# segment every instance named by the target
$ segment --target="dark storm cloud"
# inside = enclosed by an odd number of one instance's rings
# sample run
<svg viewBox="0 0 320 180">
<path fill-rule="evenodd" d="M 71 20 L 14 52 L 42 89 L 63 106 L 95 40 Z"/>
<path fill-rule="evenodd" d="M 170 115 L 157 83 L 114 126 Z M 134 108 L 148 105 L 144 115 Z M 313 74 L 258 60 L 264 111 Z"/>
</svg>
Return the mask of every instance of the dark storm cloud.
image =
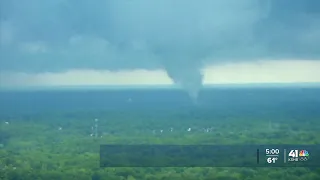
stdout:
<svg viewBox="0 0 320 180">
<path fill-rule="evenodd" d="M 197 90 L 201 85 L 202 80 L 201 67 L 216 62 L 279 58 L 320 59 L 319 43 L 320 39 L 320 0 L 314 0 L 154 0 L 53 0 L 0 0 L 1 30 L 0 71 L 6 70 L 31 72 L 38 71 L 61 71 L 73 68 L 88 68 L 113 70 L 142 68 L 147 69 L 164 68 L 174 81 L 193 92 Z"/>
<path fill-rule="evenodd" d="M 0 70 L 37 71 L 61 70 L 71 68 L 98 68 L 111 69 L 134 68 L 155 68 L 161 65 L 166 67 L 168 63 L 178 67 L 182 63 L 198 67 L 202 65 L 206 57 L 210 57 L 211 60 L 265 58 L 300 58 L 313 59 L 319 58 L 320 10 L 320 1 L 316 0 L 219 0 L 184 1 L 178 0 L 173 1 L 123 0 L 118 1 L 110 0 L 57 0 L 53 1 L 33 0 L 1 0 L 1 32 L 2 36 Z M 46 46 L 47 51 L 30 53 L 22 48 L 37 45 Z M 6 42 L 8 34 L 11 33 L 11 42 Z M 70 38 L 76 39 L 72 44 Z"/>
</svg>

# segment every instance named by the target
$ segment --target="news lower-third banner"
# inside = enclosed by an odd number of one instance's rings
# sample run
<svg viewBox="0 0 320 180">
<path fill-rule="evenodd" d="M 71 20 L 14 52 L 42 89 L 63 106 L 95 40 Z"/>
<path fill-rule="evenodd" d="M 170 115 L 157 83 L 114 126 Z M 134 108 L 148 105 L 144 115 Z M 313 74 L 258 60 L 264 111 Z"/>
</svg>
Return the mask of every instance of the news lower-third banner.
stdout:
<svg viewBox="0 0 320 180">
<path fill-rule="evenodd" d="M 100 166 L 103 167 L 320 167 L 320 145 L 101 145 L 100 150 Z"/>
</svg>

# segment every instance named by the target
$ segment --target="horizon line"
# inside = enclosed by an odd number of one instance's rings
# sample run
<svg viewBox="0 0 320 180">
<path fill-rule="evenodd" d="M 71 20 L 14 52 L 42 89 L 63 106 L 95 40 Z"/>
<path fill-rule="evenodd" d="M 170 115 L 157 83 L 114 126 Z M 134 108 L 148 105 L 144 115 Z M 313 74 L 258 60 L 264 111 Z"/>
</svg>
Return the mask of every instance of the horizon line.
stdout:
<svg viewBox="0 0 320 180">
<path fill-rule="evenodd" d="M 97 89 L 184 89 L 179 86 L 180 85 L 170 84 L 159 84 L 161 85 L 152 84 L 148 85 L 139 84 L 135 85 L 59 85 L 37 86 L 21 86 L 1 87 L 0 85 L 0 91 L 7 90 L 69 90 L 67 89 L 74 90 L 89 89 L 93 90 Z M 214 84 L 203 84 L 201 88 L 201 89 L 206 88 L 219 88 L 223 87 L 228 88 L 266 88 L 270 87 L 275 88 L 280 87 L 320 87 L 320 82 L 307 82 L 301 83 L 302 82 L 297 83 L 291 82 L 286 83 L 236 83 Z"/>
</svg>

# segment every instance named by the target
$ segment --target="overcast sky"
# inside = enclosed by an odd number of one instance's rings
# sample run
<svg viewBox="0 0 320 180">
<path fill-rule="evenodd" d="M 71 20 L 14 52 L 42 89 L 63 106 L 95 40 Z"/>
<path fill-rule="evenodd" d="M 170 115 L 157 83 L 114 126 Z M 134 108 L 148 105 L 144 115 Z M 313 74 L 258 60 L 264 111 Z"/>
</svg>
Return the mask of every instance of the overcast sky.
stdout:
<svg viewBox="0 0 320 180">
<path fill-rule="evenodd" d="M 0 86 L 25 85 L 117 84 L 161 84 L 176 83 L 191 91 L 197 91 L 203 83 L 282 82 L 319 82 L 320 56 L 320 0 L 152 0 L 9 0 L 0 0 Z"/>
</svg>

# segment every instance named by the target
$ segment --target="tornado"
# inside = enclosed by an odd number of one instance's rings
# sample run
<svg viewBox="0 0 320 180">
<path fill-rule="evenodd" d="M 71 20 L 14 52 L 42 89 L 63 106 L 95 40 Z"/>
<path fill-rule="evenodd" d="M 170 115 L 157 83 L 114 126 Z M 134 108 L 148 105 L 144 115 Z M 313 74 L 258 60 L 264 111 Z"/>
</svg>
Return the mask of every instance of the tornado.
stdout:
<svg viewBox="0 0 320 180">
<path fill-rule="evenodd" d="M 163 69 L 175 84 L 187 92 L 193 102 L 197 103 L 200 91 L 203 86 L 203 75 L 202 70 L 206 65 L 215 63 L 219 61 L 235 59 L 236 53 L 243 53 L 241 48 L 256 47 L 252 40 L 254 36 L 253 28 L 261 18 L 265 16 L 268 10 L 262 7 L 261 3 L 255 0 L 248 0 L 242 1 L 234 0 L 224 1 L 220 0 L 210 1 L 185 1 L 181 0 L 175 1 L 154 1 L 139 0 L 135 1 L 110 1 L 108 4 L 108 13 L 109 17 L 108 26 L 109 35 L 107 38 L 111 44 L 115 44 L 119 47 L 124 47 L 123 44 L 128 44 L 124 50 L 120 50 L 121 54 L 127 54 L 126 49 L 130 52 L 134 52 L 135 56 L 121 59 L 131 65 L 153 64 L 153 69 Z M 131 47 L 132 42 L 140 42 L 132 44 L 140 44 L 138 50 L 134 48 L 138 46 Z"/>
<path fill-rule="evenodd" d="M 171 79 L 173 83 L 177 85 L 185 91 L 186 91 L 191 100 L 194 104 L 197 104 L 198 100 L 199 92 L 203 86 L 203 78 L 202 67 L 200 63 L 195 59 L 186 58 L 182 58 L 180 59 L 175 59 L 175 61 L 171 61 L 167 59 L 163 59 L 165 60 L 161 61 L 167 74 Z"/>
</svg>

